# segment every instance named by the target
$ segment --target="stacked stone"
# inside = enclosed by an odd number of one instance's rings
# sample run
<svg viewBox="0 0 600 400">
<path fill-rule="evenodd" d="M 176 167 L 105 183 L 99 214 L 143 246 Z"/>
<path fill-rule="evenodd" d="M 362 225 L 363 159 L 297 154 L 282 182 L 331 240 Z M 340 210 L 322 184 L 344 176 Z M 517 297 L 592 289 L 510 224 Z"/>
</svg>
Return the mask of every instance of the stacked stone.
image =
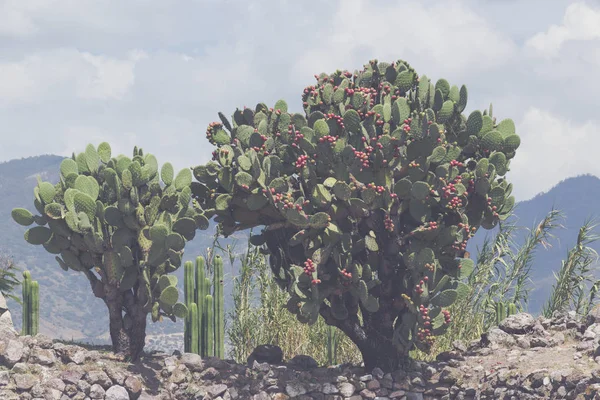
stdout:
<svg viewBox="0 0 600 400">
<path fill-rule="evenodd" d="M 126 363 L 106 351 L 94 350 L 53 340 L 43 335 L 19 336 L 13 325 L 5 300 L 0 293 L 0 399 L 66 400 L 71 399 L 144 400 L 153 399 L 264 400 L 311 399 L 326 400 L 399 399 L 403 400 L 454 399 L 600 399 L 600 309 L 595 309 L 586 320 L 578 320 L 574 314 L 554 315 L 552 319 L 538 318 L 522 313 L 511 316 L 482 336 L 480 340 L 467 344 L 455 342 L 453 350 L 439 354 L 436 361 L 431 363 L 415 362 L 406 370 L 386 373 L 377 368 L 370 372 L 351 364 L 320 368 L 310 356 L 299 355 L 284 363 L 280 347 L 267 345 L 257 347 L 244 365 L 211 357 L 203 359 L 197 354 L 174 352 L 172 356 L 162 353 L 147 354 L 136 364 Z"/>
</svg>

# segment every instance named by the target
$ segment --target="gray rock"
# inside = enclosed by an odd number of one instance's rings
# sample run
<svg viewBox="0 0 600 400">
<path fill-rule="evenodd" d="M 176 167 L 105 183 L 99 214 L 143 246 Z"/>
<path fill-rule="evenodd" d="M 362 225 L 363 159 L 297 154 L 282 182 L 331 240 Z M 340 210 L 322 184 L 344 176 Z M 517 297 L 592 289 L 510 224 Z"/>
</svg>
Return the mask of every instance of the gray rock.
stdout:
<svg viewBox="0 0 600 400">
<path fill-rule="evenodd" d="M 131 397 L 131 398 L 136 399 L 140 394 L 142 390 L 142 386 L 143 386 L 141 381 L 137 376 L 131 375 L 125 379 L 124 385 Z"/>
<path fill-rule="evenodd" d="M 497 328 L 493 328 L 488 332 L 483 334 L 481 340 L 483 345 L 506 347 L 510 347 L 514 346 L 516 342 L 514 338 L 509 334 L 502 330 Z"/>
<path fill-rule="evenodd" d="M 9 366 L 11 367 L 21 360 L 24 354 L 24 345 L 18 339 L 12 339 L 14 340 L 9 340 L 6 346 L 4 353 L 2 357 L 3 361 Z"/>
<path fill-rule="evenodd" d="M 104 399 L 106 393 L 104 389 L 101 385 L 97 384 L 94 384 L 90 387 L 89 396 L 92 399 Z"/>
<path fill-rule="evenodd" d="M 34 347 L 31 351 L 28 361 L 30 363 L 38 364 L 43 365 L 52 365 L 56 362 L 56 358 L 54 353 L 52 350 L 39 348 L 40 347 Z"/>
<path fill-rule="evenodd" d="M 498 327 L 507 333 L 512 334 L 524 334 L 531 331 L 535 324 L 535 319 L 529 314 L 521 312 L 510 316 L 501 321 Z"/>
<path fill-rule="evenodd" d="M 0 335 L 3 337 L 9 336 L 12 338 L 18 336 L 18 332 L 14 328 L 12 320 L 10 311 L 6 310 L 0 316 Z"/>
<path fill-rule="evenodd" d="M 253 351 L 250 355 L 247 360 L 247 365 L 251 366 L 255 360 L 260 363 L 279 364 L 283 361 L 283 354 L 282 350 L 279 346 L 273 345 L 258 345 Z"/>
<path fill-rule="evenodd" d="M 105 372 L 100 370 L 91 370 L 93 371 L 88 371 L 85 378 L 87 382 L 93 385 L 98 384 L 104 388 L 105 390 L 114 384 L 113 383 Z"/>
<path fill-rule="evenodd" d="M 286 392 L 289 396 L 294 397 L 302 395 L 307 393 L 307 389 L 306 388 L 302 383 L 296 381 L 292 381 L 287 383 L 285 388 Z"/>
<path fill-rule="evenodd" d="M 5 386 L 9 384 L 10 378 L 10 372 L 8 371 L 0 371 L 0 386 Z"/>
<path fill-rule="evenodd" d="M 349 397 L 353 395 L 356 390 L 355 386 L 353 384 L 346 382 L 344 382 L 340 384 L 338 388 L 341 395 L 345 397 Z"/>
<path fill-rule="evenodd" d="M 68 368 L 70 369 L 64 371 L 59 375 L 62 380 L 67 383 L 76 384 L 80 381 L 84 374 L 82 371 L 76 370 L 72 368 Z"/>
<path fill-rule="evenodd" d="M 214 398 L 221 395 L 222 394 L 227 390 L 227 385 L 223 384 L 214 384 L 216 385 L 211 385 L 207 387 L 206 388 L 207 393 L 208 393 Z"/>
<path fill-rule="evenodd" d="M 181 355 L 180 362 L 183 364 L 193 372 L 202 370 L 205 368 L 205 364 L 201 356 L 197 354 L 191 353 L 184 353 Z"/>
<path fill-rule="evenodd" d="M 313 358 L 307 355 L 296 355 L 287 363 L 289 367 L 300 370 L 308 370 L 313 369 L 318 367 L 317 361 Z"/>
<path fill-rule="evenodd" d="M 39 382 L 39 379 L 35 376 L 31 374 L 27 373 L 25 374 L 15 374 L 13 377 L 15 381 L 16 387 L 20 390 L 30 390 L 35 384 Z"/>
<path fill-rule="evenodd" d="M 130 398 L 128 393 L 126 389 L 122 386 L 118 385 L 113 385 L 115 386 L 112 386 L 106 391 L 105 396 L 105 400 L 129 400 Z"/>
</svg>

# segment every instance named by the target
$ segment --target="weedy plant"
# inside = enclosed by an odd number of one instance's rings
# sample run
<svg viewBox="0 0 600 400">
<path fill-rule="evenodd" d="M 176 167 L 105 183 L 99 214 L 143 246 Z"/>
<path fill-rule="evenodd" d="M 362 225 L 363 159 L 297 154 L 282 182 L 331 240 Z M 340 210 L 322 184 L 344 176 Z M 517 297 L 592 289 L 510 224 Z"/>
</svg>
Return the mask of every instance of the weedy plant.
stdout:
<svg viewBox="0 0 600 400">
<path fill-rule="evenodd" d="M 361 356 L 354 344 L 336 328 L 328 325 L 321 318 L 312 326 L 300 322 L 285 308 L 290 295 L 278 286 L 274 280 L 267 259 L 258 247 L 248 246 L 242 253 L 236 253 L 234 244 L 222 249 L 232 265 L 239 266 L 239 275 L 233 278 L 233 308 L 228 314 L 228 325 L 227 334 L 230 346 L 230 357 L 243 364 L 255 347 L 261 344 L 273 344 L 281 347 L 285 357 L 288 359 L 298 354 L 309 354 L 321 365 L 331 365 L 343 362 L 361 363 Z"/>
</svg>

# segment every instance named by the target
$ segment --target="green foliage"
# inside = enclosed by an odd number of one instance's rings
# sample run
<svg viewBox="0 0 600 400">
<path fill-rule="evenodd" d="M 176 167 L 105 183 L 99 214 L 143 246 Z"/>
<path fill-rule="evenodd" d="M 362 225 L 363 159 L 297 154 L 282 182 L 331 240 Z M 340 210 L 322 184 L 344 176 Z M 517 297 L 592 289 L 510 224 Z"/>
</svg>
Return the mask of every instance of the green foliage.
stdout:
<svg viewBox="0 0 600 400">
<path fill-rule="evenodd" d="M 375 60 L 353 74 L 346 71 L 318 75 L 316 84 L 305 88 L 303 95 L 304 114 L 288 113 L 286 103 L 280 100 L 273 109 L 259 103 L 254 109 L 235 110 L 232 124 L 220 113 L 221 122 L 210 123 L 207 132 L 207 139 L 217 147 L 210 162 L 194 168 L 193 198 L 210 215 L 215 215 L 223 234 L 261 225 L 268 226 L 253 242 L 266 244 L 272 256 L 270 260 L 275 279 L 292 296 L 287 306 L 300 322 L 314 324 L 322 313 L 330 316 L 354 321 L 371 321 L 382 305 L 393 312 L 392 340 L 397 351 L 405 354 L 414 347 L 427 351 L 436 337 L 445 332 L 452 318 L 445 308 L 467 295 L 468 289 L 462 281 L 473 269 L 472 262 L 461 258 L 469 238 L 481 227 L 491 229 L 508 216 L 514 204 L 510 186 L 504 176 L 519 144 L 512 121 L 505 120 L 498 124 L 486 113 L 476 112 L 467 118 L 462 113 L 466 106 L 467 91 L 464 86 L 459 89 L 442 79 L 434 83 L 425 76 L 419 76 L 406 62 L 380 63 Z"/>
<path fill-rule="evenodd" d="M 10 257 L 5 254 L 0 253 L 0 292 L 6 297 L 11 298 L 21 304 L 21 301 L 19 297 L 13 293 L 16 286 L 19 285 L 19 282 L 16 275 L 18 269 L 17 268 L 11 257 Z"/>
<path fill-rule="evenodd" d="M 23 271 L 22 294 L 23 300 L 22 331 L 22 335 L 28 335 L 35 336 L 39 331 L 39 285 L 37 281 L 32 281 L 30 271 Z"/>
<path fill-rule="evenodd" d="M 25 240 L 31 244 L 41 245 L 50 253 L 56 255 L 56 260 L 65 271 L 69 269 L 84 273 L 94 287 L 98 279 L 94 272 L 101 277 L 102 284 L 117 286 L 122 293 L 130 290 L 138 283 L 137 298 L 146 312 L 156 310 L 152 314 L 154 322 L 166 316 L 173 320 L 188 314 L 179 301 L 175 282 L 168 275 L 180 266 L 185 242 L 193 239 L 196 229 L 205 228 L 203 211 L 191 204 L 191 170 L 183 169 L 174 179 L 172 168 L 167 162 L 162 169 L 163 181 L 161 186 L 158 162 L 154 156 L 136 148 L 132 158 L 121 155 L 112 157 L 109 143 L 102 143 L 96 148 L 89 144 L 84 152 L 62 161 L 60 168 L 60 182 L 56 185 L 40 181 L 34 191 L 34 207 L 41 215 L 34 215 L 22 208 L 13 209 L 12 218 L 21 225 L 37 224 L 25 232 Z"/>
</svg>

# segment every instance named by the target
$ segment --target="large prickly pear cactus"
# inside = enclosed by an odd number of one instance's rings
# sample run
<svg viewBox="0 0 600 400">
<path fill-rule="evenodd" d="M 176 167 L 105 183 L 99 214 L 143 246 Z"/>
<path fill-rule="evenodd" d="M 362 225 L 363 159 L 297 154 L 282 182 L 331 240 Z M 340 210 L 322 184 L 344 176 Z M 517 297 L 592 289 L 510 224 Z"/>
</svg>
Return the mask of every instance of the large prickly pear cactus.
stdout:
<svg viewBox="0 0 600 400">
<path fill-rule="evenodd" d="M 109 309 L 112 341 L 116 352 L 124 352 L 136 358 L 142 350 L 147 314 L 151 313 L 154 322 L 166 316 L 173 320 L 184 317 L 188 314 L 185 305 L 178 301 L 177 278 L 170 274 L 180 266 L 185 243 L 194 238 L 196 229 L 207 229 L 208 221 L 201 210 L 191 204 L 191 192 L 192 172 L 187 168 L 175 175 L 171 164 L 165 163 L 160 170 L 155 157 L 135 148 L 132 158 L 121 155 L 112 158 L 109 143 L 102 143 L 97 147 L 89 144 L 85 151 L 63 161 L 60 167 L 60 182 L 56 185 L 40 180 L 34 191 L 34 206 L 40 215 L 35 215 L 23 208 L 13 209 L 12 216 L 16 222 L 25 226 L 37 224 L 25 232 L 25 239 L 31 244 L 43 246 L 49 253 L 56 254 L 57 263 L 66 271 L 71 270 L 84 273 L 89 280 L 95 295 L 105 301 Z M 136 336 L 133 344 L 122 338 Z"/>
<path fill-rule="evenodd" d="M 219 222 L 225 235 L 241 229 L 265 224 L 263 233 L 252 238 L 254 245 L 266 244 L 270 252 L 270 263 L 278 283 L 290 292 L 288 308 L 301 322 L 314 323 L 320 315 L 349 335 L 363 353 L 366 365 L 392 369 L 415 346 L 427 352 L 437 336 L 445 332 L 451 319 L 447 308 L 469 291 L 463 280 L 475 269 L 472 261 L 462 257 L 468 240 L 481 227 L 490 229 L 507 216 L 514 204 L 511 186 L 504 177 L 520 143 L 512 120 L 495 121 L 490 111 L 463 113 L 467 103 L 467 89 L 418 75 L 407 62 L 382 63 L 374 60 L 357 72 L 340 71 L 315 76 L 317 81 L 302 92 L 304 113 L 290 113 L 285 101 L 278 101 L 272 109 L 263 104 L 235 111 L 231 122 L 221 113 L 219 122 L 210 123 L 206 138 L 217 147 L 211 161 L 194 169 L 193 198 Z"/>
</svg>

